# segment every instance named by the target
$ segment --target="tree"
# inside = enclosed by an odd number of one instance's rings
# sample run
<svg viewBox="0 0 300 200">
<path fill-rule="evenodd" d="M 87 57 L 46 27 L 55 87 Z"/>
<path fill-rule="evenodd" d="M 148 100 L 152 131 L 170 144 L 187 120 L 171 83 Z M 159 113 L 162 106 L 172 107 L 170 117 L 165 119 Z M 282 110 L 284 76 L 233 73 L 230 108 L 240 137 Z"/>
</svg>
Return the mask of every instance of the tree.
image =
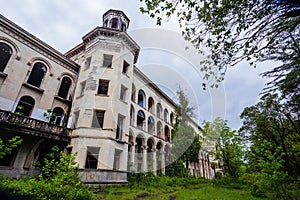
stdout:
<svg viewBox="0 0 300 200">
<path fill-rule="evenodd" d="M 295 195 L 293 192 L 297 191 L 299 180 L 297 183 L 297 180 L 300 176 L 300 125 L 298 117 L 290 113 L 288 109 L 285 108 L 292 102 L 288 102 L 277 94 L 265 94 L 255 106 L 245 108 L 241 116 L 243 120 L 243 125 L 239 132 L 251 145 L 246 157 L 248 162 L 248 171 L 251 173 L 258 174 L 258 188 L 276 192 L 281 197 L 285 199 L 294 199 Z"/>
<path fill-rule="evenodd" d="M 194 114 L 193 113 L 193 108 L 189 106 L 189 102 L 186 96 L 180 88 L 177 92 L 179 102 L 176 108 L 175 117 L 176 123 L 175 123 L 172 135 L 173 140 L 172 141 L 171 158 L 174 162 L 168 167 L 167 172 L 173 176 L 173 172 L 177 173 L 181 170 L 180 176 L 185 176 L 188 172 L 190 162 L 197 162 L 199 153 L 201 146 L 200 139 L 198 135 L 196 134 L 194 129 L 188 124 Z M 182 167 L 182 163 L 185 163 L 185 172 L 182 172 Z"/>
<path fill-rule="evenodd" d="M 240 173 L 240 169 L 243 164 L 243 156 L 244 154 L 242 141 L 236 131 L 232 131 L 227 125 L 227 121 L 218 118 L 211 123 L 209 122 L 204 122 L 204 131 L 203 131 L 205 138 L 205 147 L 215 158 L 220 160 L 225 174 L 235 180 L 239 177 Z"/>
<path fill-rule="evenodd" d="M 4 143 L 4 142 L 1 138 L 0 141 L 0 159 L 7 155 L 7 154 L 11 154 L 12 150 L 21 144 L 22 140 L 20 136 L 15 136 L 13 137 L 6 142 L 8 143 Z"/>
<path fill-rule="evenodd" d="M 290 74 L 296 70 L 299 75 L 300 41 L 299 33 L 300 23 L 300 2 L 297 0 L 250 0 L 246 1 L 242 0 L 173 0 L 171 1 L 159 0 L 152 1 L 148 0 L 140 0 L 145 2 L 145 6 L 140 8 L 141 12 L 149 14 L 152 18 L 156 18 L 159 26 L 164 18 L 168 18 L 172 15 L 177 15 L 182 31 L 183 36 L 195 46 L 202 53 L 207 48 L 208 58 L 201 63 L 201 70 L 206 71 L 205 79 L 212 77 L 217 80 L 213 86 L 217 85 L 223 78 L 225 72 L 228 67 L 233 66 L 243 60 L 247 61 L 252 65 L 256 66 L 257 62 L 269 60 L 276 61 L 280 61 L 279 66 L 275 67 L 262 75 L 269 77 L 274 77 L 274 81 L 269 85 L 278 88 L 278 84 Z M 216 71 L 212 70 L 213 64 L 217 66 L 221 73 L 221 77 Z"/>
</svg>

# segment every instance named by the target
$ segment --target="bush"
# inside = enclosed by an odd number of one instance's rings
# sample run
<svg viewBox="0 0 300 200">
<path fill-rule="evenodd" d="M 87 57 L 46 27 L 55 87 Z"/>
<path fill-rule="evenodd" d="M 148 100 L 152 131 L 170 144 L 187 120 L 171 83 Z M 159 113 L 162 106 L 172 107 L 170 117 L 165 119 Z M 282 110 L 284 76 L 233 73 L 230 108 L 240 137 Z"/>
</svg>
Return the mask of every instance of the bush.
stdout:
<svg viewBox="0 0 300 200">
<path fill-rule="evenodd" d="M 64 200 L 68 199 L 77 200 L 90 200 L 94 199 L 94 195 L 88 188 L 83 185 L 78 176 L 78 169 L 74 160 L 75 159 L 74 155 L 68 155 L 62 152 L 55 146 L 40 165 L 42 172 L 38 179 L 34 178 L 23 178 L 19 179 L 5 178 L 1 178 L 0 187 L 3 191 L 5 191 L 4 195 L 8 193 L 16 196 L 17 197 L 26 197 L 28 199 L 32 199 L 47 200 L 51 199 L 56 200 Z M 19 198 L 23 200 L 25 199 Z"/>
</svg>

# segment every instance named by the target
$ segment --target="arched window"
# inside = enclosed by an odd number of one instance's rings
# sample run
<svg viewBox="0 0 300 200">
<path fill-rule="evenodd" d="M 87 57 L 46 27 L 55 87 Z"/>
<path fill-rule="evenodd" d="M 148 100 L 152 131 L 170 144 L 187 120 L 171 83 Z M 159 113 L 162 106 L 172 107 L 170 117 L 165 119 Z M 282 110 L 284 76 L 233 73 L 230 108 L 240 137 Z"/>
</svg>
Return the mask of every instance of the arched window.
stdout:
<svg viewBox="0 0 300 200">
<path fill-rule="evenodd" d="M 60 87 L 58 92 L 58 96 L 63 97 L 61 98 L 67 99 L 67 98 L 69 91 L 70 87 L 72 83 L 71 79 L 68 77 L 64 77 L 61 82 Z"/>
<path fill-rule="evenodd" d="M 158 118 L 162 118 L 162 107 L 160 103 L 158 103 L 157 106 L 157 116 Z"/>
<path fill-rule="evenodd" d="M 164 121 L 166 122 L 170 121 L 168 120 L 169 116 L 169 113 L 167 109 L 165 109 L 164 112 Z"/>
<path fill-rule="evenodd" d="M 134 84 L 132 84 L 132 88 L 131 97 L 131 101 L 135 102 L 136 89 Z"/>
<path fill-rule="evenodd" d="M 58 107 L 57 107 L 53 109 L 53 113 L 51 114 L 53 114 L 50 119 L 50 123 L 56 125 L 62 125 L 64 114 L 64 110 L 62 108 Z"/>
<path fill-rule="evenodd" d="M 138 127 L 142 129 L 146 128 L 145 127 L 145 115 L 143 111 L 139 110 L 137 114 L 137 127 Z"/>
<path fill-rule="evenodd" d="M 118 24 L 119 20 L 117 18 L 113 18 L 112 20 L 111 18 L 111 28 L 117 29 L 118 28 Z"/>
<path fill-rule="evenodd" d="M 37 63 L 35 63 L 33 67 L 30 75 L 27 81 L 27 83 L 37 87 L 40 87 L 41 84 L 45 74 L 47 71 L 47 69 L 44 64 L 43 64 L 39 62 Z"/>
<path fill-rule="evenodd" d="M 0 72 L 3 72 L 11 56 L 13 51 L 12 50 L 10 46 L 4 43 L 0 42 Z"/>
<path fill-rule="evenodd" d="M 157 136 L 161 138 L 162 138 L 162 124 L 159 120 L 157 123 Z"/>
<path fill-rule="evenodd" d="M 170 117 L 170 122 L 172 126 L 174 123 L 174 116 L 173 112 L 171 112 Z"/>
<path fill-rule="evenodd" d="M 148 133 L 153 134 L 155 130 L 154 124 L 154 120 L 152 116 L 149 116 L 148 119 Z"/>
<path fill-rule="evenodd" d="M 141 107 L 145 107 L 145 105 L 146 101 L 145 103 L 146 98 L 145 94 L 143 90 L 139 90 L 138 95 L 138 105 L 143 106 Z"/>
<path fill-rule="evenodd" d="M 15 113 L 20 114 L 26 116 L 30 116 L 34 106 L 35 102 L 33 98 L 29 96 L 24 96 L 22 97 L 21 97 L 15 110 Z"/>
<path fill-rule="evenodd" d="M 164 129 L 165 139 L 167 142 L 170 142 L 170 130 L 168 126 L 166 125 Z"/>
<path fill-rule="evenodd" d="M 152 97 L 149 97 L 148 102 L 148 111 L 154 113 L 154 101 Z"/>
</svg>

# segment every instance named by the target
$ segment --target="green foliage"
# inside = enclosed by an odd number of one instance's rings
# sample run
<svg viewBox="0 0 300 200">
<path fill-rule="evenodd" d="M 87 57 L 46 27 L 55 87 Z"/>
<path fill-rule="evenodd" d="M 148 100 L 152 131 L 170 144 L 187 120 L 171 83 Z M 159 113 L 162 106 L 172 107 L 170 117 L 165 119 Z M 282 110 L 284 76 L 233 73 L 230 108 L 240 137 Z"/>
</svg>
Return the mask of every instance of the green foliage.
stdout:
<svg viewBox="0 0 300 200">
<path fill-rule="evenodd" d="M 10 154 L 11 154 L 12 150 L 18 146 L 22 143 L 22 140 L 20 136 L 15 136 L 13 137 L 6 142 L 8 143 L 4 143 L 4 142 L 1 138 L 0 141 L 0 159 L 4 157 L 5 155 Z"/>
<path fill-rule="evenodd" d="M 299 196 L 300 158 L 300 151 L 299 144 L 300 140 L 299 123 L 299 116 L 292 114 L 285 107 L 291 103 L 276 94 L 267 94 L 261 97 L 261 101 L 254 106 L 245 108 L 241 116 L 243 120 L 243 125 L 240 130 L 240 134 L 246 139 L 248 140 L 251 145 L 246 157 L 248 164 L 248 172 L 255 174 L 255 181 L 253 185 L 253 194 L 263 195 L 264 193 L 271 192 L 284 199 L 294 199 Z"/>
<path fill-rule="evenodd" d="M 172 175 L 180 177 L 188 176 L 189 162 L 198 162 L 198 157 L 201 146 L 199 135 L 196 134 L 194 129 L 187 123 L 192 119 L 193 115 L 193 109 L 194 108 L 190 107 L 188 99 L 184 93 L 180 88 L 177 92 L 179 103 L 176 108 L 175 117 L 176 124 L 173 127 L 171 156 L 172 164 L 168 166 L 166 172 L 168 175 Z M 183 161 L 185 164 L 185 172 L 183 169 Z"/>
<path fill-rule="evenodd" d="M 16 194 L 18 196 L 28 196 L 34 199 L 49 200 L 47 199 L 59 200 L 68 199 L 85 200 L 89 200 L 94 199 L 93 194 L 83 185 L 78 176 L 78 168 L 75 161 L 75 155 L 68 155 L 59 150 L 58 146 L 54 146 L 49 154 L 47 154 L 43 162 L 38 164 L 41 169 L 41 174 L 38 179 L 34 178 L 26 178 L 16 179 L 4 178 L 0 183 L 0 188 L 5 191 Z"/>
<path fill-rule="evenodd" d="M 110 200 L 119 199 L 155 199 L 159 200 L 180 199 L 214 199 L 233 200 L 231 199 L 240 200 L 257 200 L 261 199 L 268 200 L 268 198 L 253 197 L 247 189 L 247 187 L 243 187 L 237 183 L 231 183 L 230 180 L 225 183 L 225 179 L 222 183 L 221 180 L 213 181 L 208 179 L 191 177 L 177 177 L 159 176 L 155 176 L 148 174 L 131 174 L 134 176 L 128 175 L 128 181 L 129 187 L 111 187 L 101 188 L 98 195 L 99 199 L 112 199 Z M 270 198 L 270 199 L 274 200 L 274 198 Z M 139 177 L 138 180 L 135 178 Z"/>
<path fill-rule="evenodd" d="M 277 84 L 295 69 L 299 68 L 299 48 L 300 38 L 298 33 L 300 26 L 300 5 L 299 1 L 293 0 L 265 0 L 267 1 L 253 0 L 248 1 L 240 0 L 229 1 L 211 0 L 176 0 L 172 1 L 158 0 L 154 1 L 146 0 L 141 0 L 146 4 L 140 8 L 142 13 L 146 13 L 151 17 L 157 19 L 157 24 L 161 24 L 163 18 L 168 18 L 172 15 L 177 16 L 184 38 L 189 41 L 198 49 L 200 53 L 208 53 L 207 57 L 201 64 L 201 70 L 206 72 L 204 78 L 208 80 L 212 77 L 216 79 L 216 83 L 211 86 L 216 86 L 222 79 L 227 67 L 231 67 L 244 60 L 255 66 L 258 62 L 267 60 L 280 61 L 279 66 L 275 67 L 268 72 L 263 76 L 275 77 L 272 84 Z M 213 68 L 216 64 L 221 73 L 221 77 Z M 204 52 L 203 47 L 207 48 L 209 52 Z"/>
<path fill-rule="evenodd" d="M 204 128 L 203 132 L 205 137 L 206 137 L 205 142 L 205 147 L 209 150 L 210 154 L 214 155 L 215 158 L 221 161 L 222 166 L 225 172 L 225 175 L 229 176 L 235 180 L 239 177 L 242 169 L 244 152 L 243 147 L 244 146 L 242 141 L 238 134 L 234 131 L 233 131 L 227 126 L 227 122 L 218 118 L 214 122 L 210 123 L 211 122 L 204 122 Z"/>
</svg>

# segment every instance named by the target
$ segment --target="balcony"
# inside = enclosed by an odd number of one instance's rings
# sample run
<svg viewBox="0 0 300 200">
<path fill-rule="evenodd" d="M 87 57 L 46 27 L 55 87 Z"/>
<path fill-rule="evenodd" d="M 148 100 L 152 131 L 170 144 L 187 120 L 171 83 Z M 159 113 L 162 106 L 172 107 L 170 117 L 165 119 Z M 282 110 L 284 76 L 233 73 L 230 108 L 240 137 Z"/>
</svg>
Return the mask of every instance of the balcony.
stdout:
<svg viewBox="0 0 300 200">
<path fill-rule="evenodd" d="M 27 117 L 9 112 L 9 111 L 0 110 L 0 129 L 6 130 L 8 131 L 12 131 L 15 133 L 32 135 L 34 136 L 46 138 L 54 140 L 57 140 L 65 142 L 69 142 L 71 138 L 71 129 L 67 129 L 67 128 L 50 124 L 46 122 Z"/>
</svg>

